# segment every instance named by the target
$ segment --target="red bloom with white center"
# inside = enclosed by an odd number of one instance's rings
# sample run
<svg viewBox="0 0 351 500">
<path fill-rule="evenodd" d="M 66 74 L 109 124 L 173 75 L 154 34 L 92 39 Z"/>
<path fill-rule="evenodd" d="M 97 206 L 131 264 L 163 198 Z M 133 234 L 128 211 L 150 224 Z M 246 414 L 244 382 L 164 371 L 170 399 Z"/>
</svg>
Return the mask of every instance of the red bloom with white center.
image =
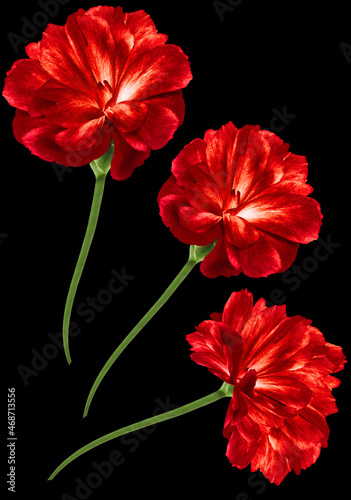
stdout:
<svg viewBox="0 0 351 500">
<path fill-rule="evenodd" d="M 143 163 L 153 149 L 159 149 L 166 145 L 184 119 L 184 103 L 181 89 L 186 87 L 192 77 L 188 59 L 178 46 L 166 45 L 167 35 L 158 34 L 150 17 L 143 11 L 124 13 L 121 8 L 98 6 L 85 11 L 81 9 L 67 18 L 66 26 L 48 25 L 39 43 L 31 43 L 25 48 L 29 58 L 15 62 L 6 79 L 3 95 L 11 105 L 17 108 L 13 126 L 15 138 L 42 159 L 68 166 L 82 166 L 102 156 L 107 150 L 113 138 L 115 151 L 111 167 L 111 177 L 121 180 L 129 177 L 135 168 Z"/>
<path fill-rule="evenodd" d="M 203 139 L 195 139 L 181 151 L 172 164 L 172 175 L 162 188 L 158 197 L 162 219 L 176 237 L 185 244 L 204 246 L 217 241 L 215 248 L 203 261 L 200 268 L 203 274 L 208 277 L 239 275 L 240 271 L 251 277 L 263 277 L 273 273 L 285 271 L 295 260 L 300 243 L 308 243 L 318 238 L 322 217 L 319 205 L 314 199 L 307 197 L 313 190 L 306 182 L 307 174 L 306 158 L 288 152 L 289 146 L 274 134 L 259 127 L 248 125 L 238 129 L 230 122 L 217 131 L 208 130 Z"/>
<path fill-rule="evenodd" d="M 266 307 L 264 299 L 260 299 L 253 307 L 253 296 L 246 291 L 233 292 L 225 306 L 222 314 L 214 313 L 211 320 L 202 322 L 187 339 L 192 346 L 192 359 L 197 363 L 206 367 L 223 381 L 235 387 L 227 413 L 224 426 L 224 435 L 229 441 L 226 454 L 232 465 L 242 469 L 251 464 L 251 471 L 261 470 L 272 483 L 279 484 L 292 469 L 298 474 L 314 463 L 320 454 L 321 447 L 326 447 L 329 434 L 329 429 L 325 417 L 338 411 L 331 390 L 339 385 L 340 381 L 329 374 L 341 371 L 346 360 L 340 347 L 327 343 L 319 330 L 311 325 L 311 321 L 299 316 L 287 317 L 285 306 Z"/>
</svg>

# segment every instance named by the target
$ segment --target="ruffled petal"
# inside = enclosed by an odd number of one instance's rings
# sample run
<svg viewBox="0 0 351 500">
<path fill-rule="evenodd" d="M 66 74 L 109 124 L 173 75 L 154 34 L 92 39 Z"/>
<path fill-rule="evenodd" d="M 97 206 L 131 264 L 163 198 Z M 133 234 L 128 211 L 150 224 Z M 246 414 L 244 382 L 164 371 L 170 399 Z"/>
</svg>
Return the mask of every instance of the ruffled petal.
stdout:
<svg viewBox="0 0 351 500">
<path fill-rule="evenodd" d="M 200 265 L 200 269 L 203 275 L 209 278 L 215 278 L 219 276 L 224 276 L 228 277 L 233 276 L 237 276 L 241 272 L 241 268 L 237 266 L 233 266 L 229 260 L 227 251 L 225 238 L 222 229 L 218 234 L 216 243 L 215 247 L 205 258 Z"/>
<path fill-rule="evenodd" d="M 120 82 L 117 102 L 132 100 L 143 100 L 158 94 L 179 90 L 187 86 L 192 78 L 188 59 L 179 47 L 172 45 L 165 45 L 156 47 L 142 54 L 134 60 L 126 70 Z"/>
<path fill-rule="evenodd" d="M 260 233 L 249 223 L 245 220 L 240 217 L 226 213 L 223 218 L 226 238 L 230 243 L 238 247 L 243 248 L 247 248 L 255 244 L 260 238 Z"/>
<path fill-rule="evenodd" d="M 105 116 L 93 98 L 81 92 L 67 87 L 52 79 L 50 79 L 38 89 L 34 93 L 34 98 L 29 111 L 44 116 L 51 122 L 66 128 L 78 127 L 91 120 Z"/>
<path fill-rule="evenodd" d="M 251 470 L 254 471 L 260 469 L 267 479 L 272 483 L 279 485 L 290 471 L 291 467 L 287 458 L 274 450 L 269 440 L 268 435 L 263 435 L 261 439 L 259 440 L 256 452 L 251 462 Z"/>
<path fill-rule="evenodd" d="M 240 334 L 246 324 L 250 318 L 252 314 L 253 304 L 253 297 L 251 293 L 247 292 L 247 290 L 243 290 L 238 292 L 233 292 L 224 307 L 222 318 L 222 322 L 231 326 L 234 330 Z"/>
<path fill-rule="evenodd" d="M 241 469 L 246 467 L 250 462 L 253 458 L 256 452 L 258 445 L 257 441 L 250 441 L 246 440 L 244 436 L 239 431 L 237 427 L 235 427 L 230 437 L 229 442 L 227 448 L 226 455 L 232 465 Z"/>
<path fill-rule="evenodd" d="M 196 329 L 196 332 L 186 336 L 187 340 L 192 346 L 192 359 L 197 363 L 208 368 L 210 372 L 214 374 L 227 383 L 233 385 L 236 379 L 237 374 L 242 351 L 242 343 L 241 338 L 232 328 L 226 325 L 209 320 L 201 323 Z"/>
<path fill-rule="evenodd" d="M 129 30 L 133 33 L 134 39 L 134 44 L 133 51 L 130 53 L 127 64 L 129 65 L 134 60 L 141 54 L 157 46 L 164 45 L 167 41 L 168 36 L 158 33 L 152 20 L 151 17 L 142 10 L 125 14 L 125 22 Z"/>
<path fill-rule="evenodd" d="M 117 131 L 112 132 L 112 137 L 114 142 L 115 152 L 111 164 L 111 176 L 117 180 L 124 180 L 129 177 L 138 166 L 141 166 L 150 155 L 151 149 L 149 148 L 145 151 L 138 151 L 131 147 L 121 136 Z"/>
<path fill-rule="evenodd" d="M 228 188 L 231 184 L 233 177 L 233 165 L 236 141 L 236 137 L 239 132 L 231 121 L 216 132 L 206 137 L 208 140 L 206 150 L 206 158 L 210 174 L 223 194 L 227 192 Z"/>
<path fill-rule="evenodd" d="M 182 207 L 179 211 L 179 220 L 181 224 L 189 230 L 202 233 L 208 231 L 221 221 L 221 217 L 220 217 L 208 212 L 200 211 L 191 207 Z M 216 239 L 217 234 L 215 232 L 212 242 Z M 217 231 L 220 229 L 218 227 Z"/>
<path fill-rule="evenodd" d="M 185 227 L 179 220 L 179 206 L 187 206 L 186 198 L 184 197 L 183 190 L 176 184 L 176 180 L 174 176 L 172 176 L 165 184 L 158 195 L 158 200 L 161 218 L 166 226 L 169 227 L 174 236 L 184 243 L 186 244 L 204 246 L 213 243 L 215 237 L 212 239 L 214 233 L 210 231 L 203 233 L 197 233 Z"/>
<path fill-rule="evenodd" d="M 33 92 L 44 84 L 51 76 L 43 69 L 38 61 L 34 60 L 22 59 L 23 60 L 16 61 L 7 75 L 3 92 L 3 95 L 12 107 L 13 106 L 24 111 L 28 111 L 28 108 L 33 98 Z"/>
<path fill-rule="evenodd" d="M 142 151 L 150 147 L 152 149 L 156 150 L 165 146 L 173 136 L 179 125 L 179 120 L 176 114 L 170 109 L 162 106 L 147 104 L 147 111 L 144 122 L 141 125 L 139 129 L 134 132 L 125 134 L 124 137 L 127 142 L 134 148 Z M 148 101 L 143 101 L 142 104 L 146 103 Z"/>
<path fill-rule="evenodd" d="M 281 373 L 274 376 L 264 376 L 260 375 L 257 380 L 255 387 L 255 392 L 266 398 L 268 398 L 273 405 L 275 401 L 284 405 L 285 407 L 285 411 L 295 415 L 299 411 L 306 407 L 312 396 L 312 391 L 304 384 L 292 376 L 289 376 L 283 373 Z"/>
<path fill-rule="evenodd" d="M 55 138 L 56 143 L 65 151 L 75 151 L 83 149 L 94 148 L 95 144 L 101 142 L 101 138 L 100 137 L 105 120 L 104 116 L 99 118 L 91 120 L 78 127 L 66 129 L 56 135 Z"/>
<path fill-rule="evenodd" d="M 273 194 L 257 198 L 249 203 L 240 210 L 237 215 L 249 222 L 257 229 L 280 236 L 290 241 L 301 243 L 308 243 L 318 238 L 319 231 L 322 219 L 319 204 L 313 199 L 297 195 L 287 194 Z"/>
<path fill-rule="evenodd" d="M 125 102 L 117 104 L 112 107 L 108 108 L 105 112 L 106 116 L 110 119 L 118 131 L 122 132 L 130 132 L 135 130 L 142 126 L 146 119 L 148 112 L 148 106 L 141 102 L 133 102 Z"/>
<path fill-rule="evenodd" d="M 241 203 L 250 195 L 254 187 L 262 178 L 265 171 L 270 152 L 270 146 L 262 134 L 258 133 L 260 129 L 258 126 L 254 126 L 246 125 L 238 132 L 235 145 L 235 152 L 233 160 L 234 176 L 232 188 L 235 192 L 239 192 Z"/>
</svg>

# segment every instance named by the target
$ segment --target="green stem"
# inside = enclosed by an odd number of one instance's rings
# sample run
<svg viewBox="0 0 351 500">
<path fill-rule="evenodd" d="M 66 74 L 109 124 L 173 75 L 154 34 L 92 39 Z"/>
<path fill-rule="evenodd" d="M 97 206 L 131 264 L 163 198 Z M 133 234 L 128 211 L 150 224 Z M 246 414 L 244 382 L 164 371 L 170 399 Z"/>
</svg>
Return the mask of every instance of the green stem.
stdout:
<svg viewBox="0 0 351 500">
<path fill-rule="evenodd" d="M 216 245 L 216 241 L 211 244 L 206 246 L 201 246 L 191 245 L 189 251 L 189 258 L 186 264 L 159 299 L 143 317 L 112 354 L 98 375 L 89 393 L 85 407 L 83 417 L 87 416 L 92 400 L 102 380 L 113 364 L 127 346 L 167 301 L 192 270 L 196 264 L 201 262 L 213 249 Z"/>
<path fill-rule="evenodd" d="M 88 413 L 92 400 L 101 382 L 113 364 L 128 345 L 142 329 L 162 307 L 188 275 L 197 263 L 197 260 L 192 260 L 191 257 L 176 277 L 162 295 L 125 338 L 113 353 L 103 367 L 96 379 L 89 393 L 85 407 L 83 416 L 86 417 Z"/>
<path fill-rule="evenodd" d="M 231 397 L 233 393 L 233 386 L 224 383 L 219 390 L 193 402 L 170 411 L 163 414 L 152 417 L 122 428 L 118 430 L 105 435 L 93 441 L 87 445 L 79 449 L 58 466 L 48 479 L 51 480 L 65 467 L 74 460 L 90 450 L 98 446 L 111 440 L 131 432 L 166 421 L 185 414 L 215 402 L 225 397 Z"/>
<path fill-rule="evenodd" d="M 71 314 L 74 300 L 79 283 L 94 235 L 97 225 L 104 189 L 106 174 L 101 174 L 96 177 L 95 186 L 92 204 L 86 232 L 70 286 L 67 297 L 64 311 L 63 324 L 63 328 L 62 332 L 64 349 L 67 360 L 70 365 L 71 359 L 69 348 L 69 327 Z"/>
</svg>

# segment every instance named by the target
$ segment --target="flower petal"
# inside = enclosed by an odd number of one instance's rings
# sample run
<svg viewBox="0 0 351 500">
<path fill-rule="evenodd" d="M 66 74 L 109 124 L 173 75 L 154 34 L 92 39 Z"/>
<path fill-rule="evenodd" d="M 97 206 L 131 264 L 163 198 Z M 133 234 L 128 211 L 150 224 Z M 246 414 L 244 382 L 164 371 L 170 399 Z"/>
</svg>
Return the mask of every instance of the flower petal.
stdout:
<svg viewBox="0 0 351 500">
<path fill-rule="evenodd" d="M 151 17 L 142 10 L 125 14 L 125 22 L 129 30 L 133 33 L 134 39 L 134 47 L 128 59 L 128 66 L 137 57 L 141 54 L 157 46 L 164 45 L 167 41 L 168 36 L 158 33 L 152 20 Z"/>
<path fill-rule="evenodd" d="M 253 302 L 253 297 L 251 293 L 247 292 L 247 290 L 240 290 L 242 291 L 232 293 L 229 299 L 226 303 L 223 311 L 222 322 L 231 326 L 234 330 L 240 334 L 246 324 L 250 318 L 252 314 Z"/>
<path fill-rule="evenodd" d="M 132 100 L 142 100 L 158 94 L 179 90 L 187 86 L 192 78 L 188 59 L 179 47 L 173 45 L 157 46 L 142 54 L 134 60 L 126 70 L 119 85 L 118 102 Z"/>
<path fill-rule="evenodd" d="M 171 176 L 169 180 L 165 183 L 158 196 L 158 201 L 160 209 L 160 214 L 164 223 L 179 240 L 186 244 L 203 246 L 211 244 L 216 237 L 213 238 L 213 230 L 205 233 L 197 233 L 186 228 L 179 220 L 179 206 L 187 206 L 187 202 L 184 196 L 182 189 L 178 187 L 174 176 Z M 209 255 L 214 251 L 213 249 Z"/>
<path fill-rule="evenodd" d="M 221 221 L 221 217 L 220 217 L 208 212 L 200 211 L 191 207 L 181 207 L 179 211 L 179 220 L 181 224 L 189 230 L 202 233 L 208 231 L 216 225 Z M 217 234 L 214 234 L 212 241 L 216 239 Z M 217 232 L 219 229 L 217 227 Z"/>
<path fill-rule="evenodd" d="M 257 441 L 247 441 L 235 426 L 231 435 L 227 448 L 226 455 L 232 465 L 241 469 L 246 467 L 250 462 L 253 458 L 256 452 L 258 446 Z"/>
<path fill-rule="evenodd" d="M 173 136 L 179 125 L 179 120 L 176 114 L 170 109 L 162 106 L 147 104 L 147 113 L 144 121 L 141 125 L 139 129 L 134 132 L 130 133 L 124 135 L 125 140 L 136 149 L 141 150 L 149 148 L 156 150 L 165 146 Z M 142 101 L 143 104 L 148 101 Z"/>
<path fill-rule="evenodd" d="M 137 129 L 142 126 L 146 119 L 148 112 L 148 106 L 141 102 L 127 102 L 119 103 L 105 110 L 106 115 L 120 132 L 130 132 Z"/>
<path fill-rule="evenodd" d="M 235 192 L 239 192 L 241 203 L 249 196 L 255 186 L 261 179 L 265 171 L 270 152 L 270 148 L 269 144 L 262 134 L 258 133 L 261 127 L 247 125 L 238 131 L 235 146 L 235 152 L 233 160 L 234 164 L 232 168 L 235 170 L 232 188 Z"/>
<path fill-rule="evenodd" d="M 302 243 L 308 243 L 318 238 L 318 235 L 321 224 L 321 216 L 319 204 L 313 199 L 298 195 L 288 194 L 272 194 L 257 198 L 249 203 L 240 210 L 237 215 L 251 223 L 257 229 L 269 232 L 295 242 Z"/>
<path fill-rule="evenodd" d="M 28 111 L 28 108 L 33 98 L 33 92 L 37 89 L 51 77 L 47 72 L 43 70 L 39 62 L 35 60 L 21 59 L 23 60 L 16 61 L 7 75 L 3 92 L 3 96 L 6 98 L 10 105 L 24 111 Z"/>
<path fill-rule="evenodd" d="M 85 93 L 69 88 L 52 79 L 50 79 L 38 89 L 34 93 L 34 98 L 29 110 L 44 115 L 51 122 L 66 128 L 78 127 L 91 120 L 97 119 L 105 115 L 97 105 L 96 101 Z"/>
<path fill-rule="evenodd" d="M 267 399 L 268 398 L 274 406 L 274 400 L 284 405 L 286 411 L 294 415 L 303 408 L 306 407 L 312 396 L 312 391 L 304 384 L 292 376 L 285 375 L 284 372 L 273 376 L 264 376 L 260 375 L 257 380 L 254 391 Z"/>
<path fill-rule="evenodd" d="M 205 258 L 200 265 L 200 269 L 203 275 L 209 278 L 214 278 L 220 276 L 224 276 L 228 277 L 237 275 L 241 272 L 241 268 L 236 266 L 232 265 L 228 258 L 225 240 L 222 229 L 218 234 L 216 244 L 214 249 Z"/>
<path fill-rule="evenodd" d="M 208 368 L 210 372 L 214 374 L 227 383 L 233 385 L 235 381 L 239 366 L 242 350 L 242 342 L 240 336 L 229 326 L 209 320 L 201 323 L 196 329 L 196 332 L 186 336 L 187 340 L 192 346 L 192 353 L 191 358 L 197 363 Z"/>
<path fill-rule="evenodd" d="M 223 218 L 226 238 L 230 243 L 238 247 L 243 248 L 247 248 L 255 244 L 260 238 L 260 233 L 249 223 L 244 219 L 238 216 L 232 215 L 229 213 L 225 213 Z"/>
<path fill-rule="evenodd" d="M 55 140 L 58 145 L 65 151 L 75 151 L 83 149 L 93 148 L 95 144 L 101 142 L 101 134 L 105 119 L 103 116 L 89 121 L 78 127 L 66 129 L 56 135 Z"/>
<path fill-rule="evenodd" d="M 119 180 L 123 180 L 129 177 L 137 167 L 142 165 L 147 158 L 149 157 L 151 149 L 149 148 L 145 151 L 138 151 L 131 147 L 121 136 L 117 131 L 112 133 L 112 137 L 114 142 L 115 150 L 111 165 L 111 174 L 114 179 Z"/>
</svg>

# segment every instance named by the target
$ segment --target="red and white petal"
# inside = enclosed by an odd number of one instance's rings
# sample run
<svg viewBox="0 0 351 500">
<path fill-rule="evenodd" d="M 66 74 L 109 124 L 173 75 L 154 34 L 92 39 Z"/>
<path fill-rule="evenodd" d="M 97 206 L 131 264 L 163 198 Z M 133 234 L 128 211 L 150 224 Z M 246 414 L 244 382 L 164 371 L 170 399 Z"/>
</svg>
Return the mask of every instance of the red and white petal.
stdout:
<svg viewBox="0 0 351 500">
<path fill-rule="evenodd" d="M 122 36 L 119 42 L 119 47 L 124 46 L 123 57 L 117 52 L 114 38 L 112 35 L 108 22 L 103 18 L 90 15 L 71 15 L 67 20 L 65 28 L 70 44 L 70 48 L 75 54 L 85 75 L 94 83 L 107 81 L 113 89 L 115 86 L 115 65 L 124 64 L 127 56 L 132 47 L 133 40 L 131 35 L 125 40 Z"/>
<path fill-rule="evenodd" d="M 105 116 L 94 99 L 79 91 L 67 87 L 51 79 L 34 92 L 34 98 L 31 104 L 30 110 L 43 115 L 51 122 L 66 128 L 78 127 L 92 120 Z"/>
<path fill-rule="evenodd" d="M 219 216 L 222 220 L 222 196 L 217 186 L 212 179 L 206 172 L 207 164 L 201 163 L 190 167 L 187 172 L 188 182 L 185 183 L 184 190 L 185 195 L 192 207 L 199 210 L 210 212 Z M 179 178 L 178 179 L 178 183 L 180 183 Z"/>
<path fill-rule="evenodd" d="M 260 238 L 260 233 L 248 222 L 244 219 L 238 216 L 230 214 L 231 213 L 225 213 L 223 218 L 224 222 L 225 235 L 227 240 L 233 245 L 237 247 L 243 248 L 247 248 L 255 244 Z"/>
<path fill-rule="evenodd" d="M 282 262 L 281 257 L 278 251 L 264 233 L 260 233 L 260 237 L 258 241 L 250 247 L 244 248 L 233 247 L 238 250 L 233 254 L 233 258 L 238 262 L 244 274 L 253 278 L 266 277 L 271 274 L 279 272 L 282 272 Z M 233 262 L 232 258 L 232 254 L 229 250 L 228 255 L 230 261 Z"/>
<path fill-rule="evenodd" d="M 284 371 L 293 371 L 299 369 L 304 366 L 312 355 L 306 356 L 303 348 L 309 345 L 310 338 L 307 327 L 306 320 L 299 316 L 286 318 L 278 326 L 271 330 L 255 349 L 251 354 L 249 366 L 254 368 L 259 372 L 261 376 Z"/>
<path fill-rule="evenodd" d="M 206 158 L 210 173 L 222 193 L 226 193 L 232 182 L 233 176 L 233 162 L 236 137 L 239 131 L 232 122 L 229 122 L 213 134 L 207 134 L 206 139 L 212 138 L 207 142 L 206 153 Z"/>
<path fill-rule="evenodd" d="M 290 471 L 291 467 L 287 458 L 274 450 L 268 438 L 268 435 L 264 434 L 261 438 L 258 443 L 257 449 L 255 455 L 251 461 L 251 472 L 259 469 L 270 482 L 279 485 Z"/>
<path fill-rule="evenodd" d="M 92 85 L 92 81 L 81 67 L 81 64 L 74 51 L 69 49 L 71 46 L 64 26 L 58 26 L 53 24 L 49 24 L 44 33 L 40 45 L 40 54 L 39 58 L 41 66 L 53 78 L 67 87 L 81 91 L 91 96 L 96 96 L 96 89 Z"/>
<path fill-rule="evenodd" d="M 208 368 L 210 372 L 216 375 L 223 381 L 232 385 L 234 384 L 238 370 L 242 349 L 242 342 L 240 337 L 230 326 L 209 320 L 203 322 L 196 328 L 196 332 L 187 336 L 187 340 L 192 346 L 192 353 L 191 358 L 197 363 Z"/>
<path fill-rule="evenodd" d="M 141 102 L 127 102 L 119 103 L 110 108 L 106 109 L 105 113 L 108 118 L 112 121 L 117 130 L 124 133 L 133 131 L 141 127 L 144 123 L 146 119 L 148 112 L 148 106 Z"/>
<path fill-rule="evenodd" d="M 210 230 L 221 221 L 221 217 L 215 215 L 211 213 L 198 210 L 191 207 L 184 206 L 179 209 L 179 220 L 182 225 L 188 229 L 192 231 L 201 233 L 206 232 Z M 214 236 L 212 240 L 213 241 L 215 240 L 219 230 L 219 227 L 217 227 L 216 232 L 213 233 Z"/>
<path fill-rule="evenodd" d="M 261 354 L 266 347 L 271 345 L 274 334 L 277 330 L 278 326 L 287 319 L 285 306 L 275 306 L 271 307 L 265 308 L 250 317 L 242 329 L 242 336 L 244 343 L 244 349 L 242 361 L 242 365 L 243 369 L 252 368 L 256 369 L 255 360 L 260 360 Z"/>
<path fill-rule="evenodd" d="M 136 149 L 141 150 L 148 148 L 155 150 L 162 148 L 172 139 L 175 132 L 179 126 L 179 120 L 176 114 L 171 109 L 160 106 L 147 104 L 148 110 L 143 124 L 134 132 L 124 134 L 124 138 L 130 145 Z"/>
<path fill-rule="evenodd" d="M 75 151 L 84 149 L 93 148 L 96 143 L 101 142 L 102 129 L 105 121 L 105 116 L 91 120 L 78 127 L 70 128 L 58 133 L 55 138 L 56 143 L 65 151 Z"/>
<path fill-rule="evenodd" d="M 181 89 L 187 86 L 192 78 L 188 59 L 179 47 L 172 45 L 165 45 L 156 47 L 142 54 L 134 60 L 126 70 L 120 82 L 117 102 L 132 100 L 143 100 L 156 95 Z"/>
<path fill-rule="evenodd" d="M 312 396 L 312 391 L 304 384 L 292 376 L 294 375 L 289 376 L 283 373 L 267 376 L 263 376 L 260 374 L 256 382 L 255 389 L 255 393 L 258 393 L 265 398 L 269 399 L 269 403 L 274 403 L 276 401 L 284 405 L 286 411 L 294 415 L 299 411 L 306 407 Z"/>
<path fill-rule="evenodd" d="M 323 442 L 325 444 L 329 435 L 329 428 L 324 417 L 315 410 L 310 407 L 307 407 L 300 412 L 300 414 L 290 419 L 285 419 L 282 428 L 283 432 L 287 436 L 302 450 L 309 450 Z"/>
<path fill-rule="evenodd" d="M 298 195 L 284 194 L 273 194 L 261 197 L 250 202 L 239 211 L 237 215 L 251 223 L 257 229 L 280 236 L 290 241 L 301 243 L 308 243 L 318 238 L 322 218 L 319 205 L 314 199 L 309 198 Z"/>
<path fill-rule="evenodd" d="M 231 167 L 234 171 L 234 175 L 232 189 L 240 193 L 241 204 L 248 197 L 257 183 L 260 182 L 265 171 L 270 152 L 270 147 L 268 141 L 259 133 L 260 127 L 247 125 L 238 131 L 235 143 L 235 149 Z"/>
</svg>

